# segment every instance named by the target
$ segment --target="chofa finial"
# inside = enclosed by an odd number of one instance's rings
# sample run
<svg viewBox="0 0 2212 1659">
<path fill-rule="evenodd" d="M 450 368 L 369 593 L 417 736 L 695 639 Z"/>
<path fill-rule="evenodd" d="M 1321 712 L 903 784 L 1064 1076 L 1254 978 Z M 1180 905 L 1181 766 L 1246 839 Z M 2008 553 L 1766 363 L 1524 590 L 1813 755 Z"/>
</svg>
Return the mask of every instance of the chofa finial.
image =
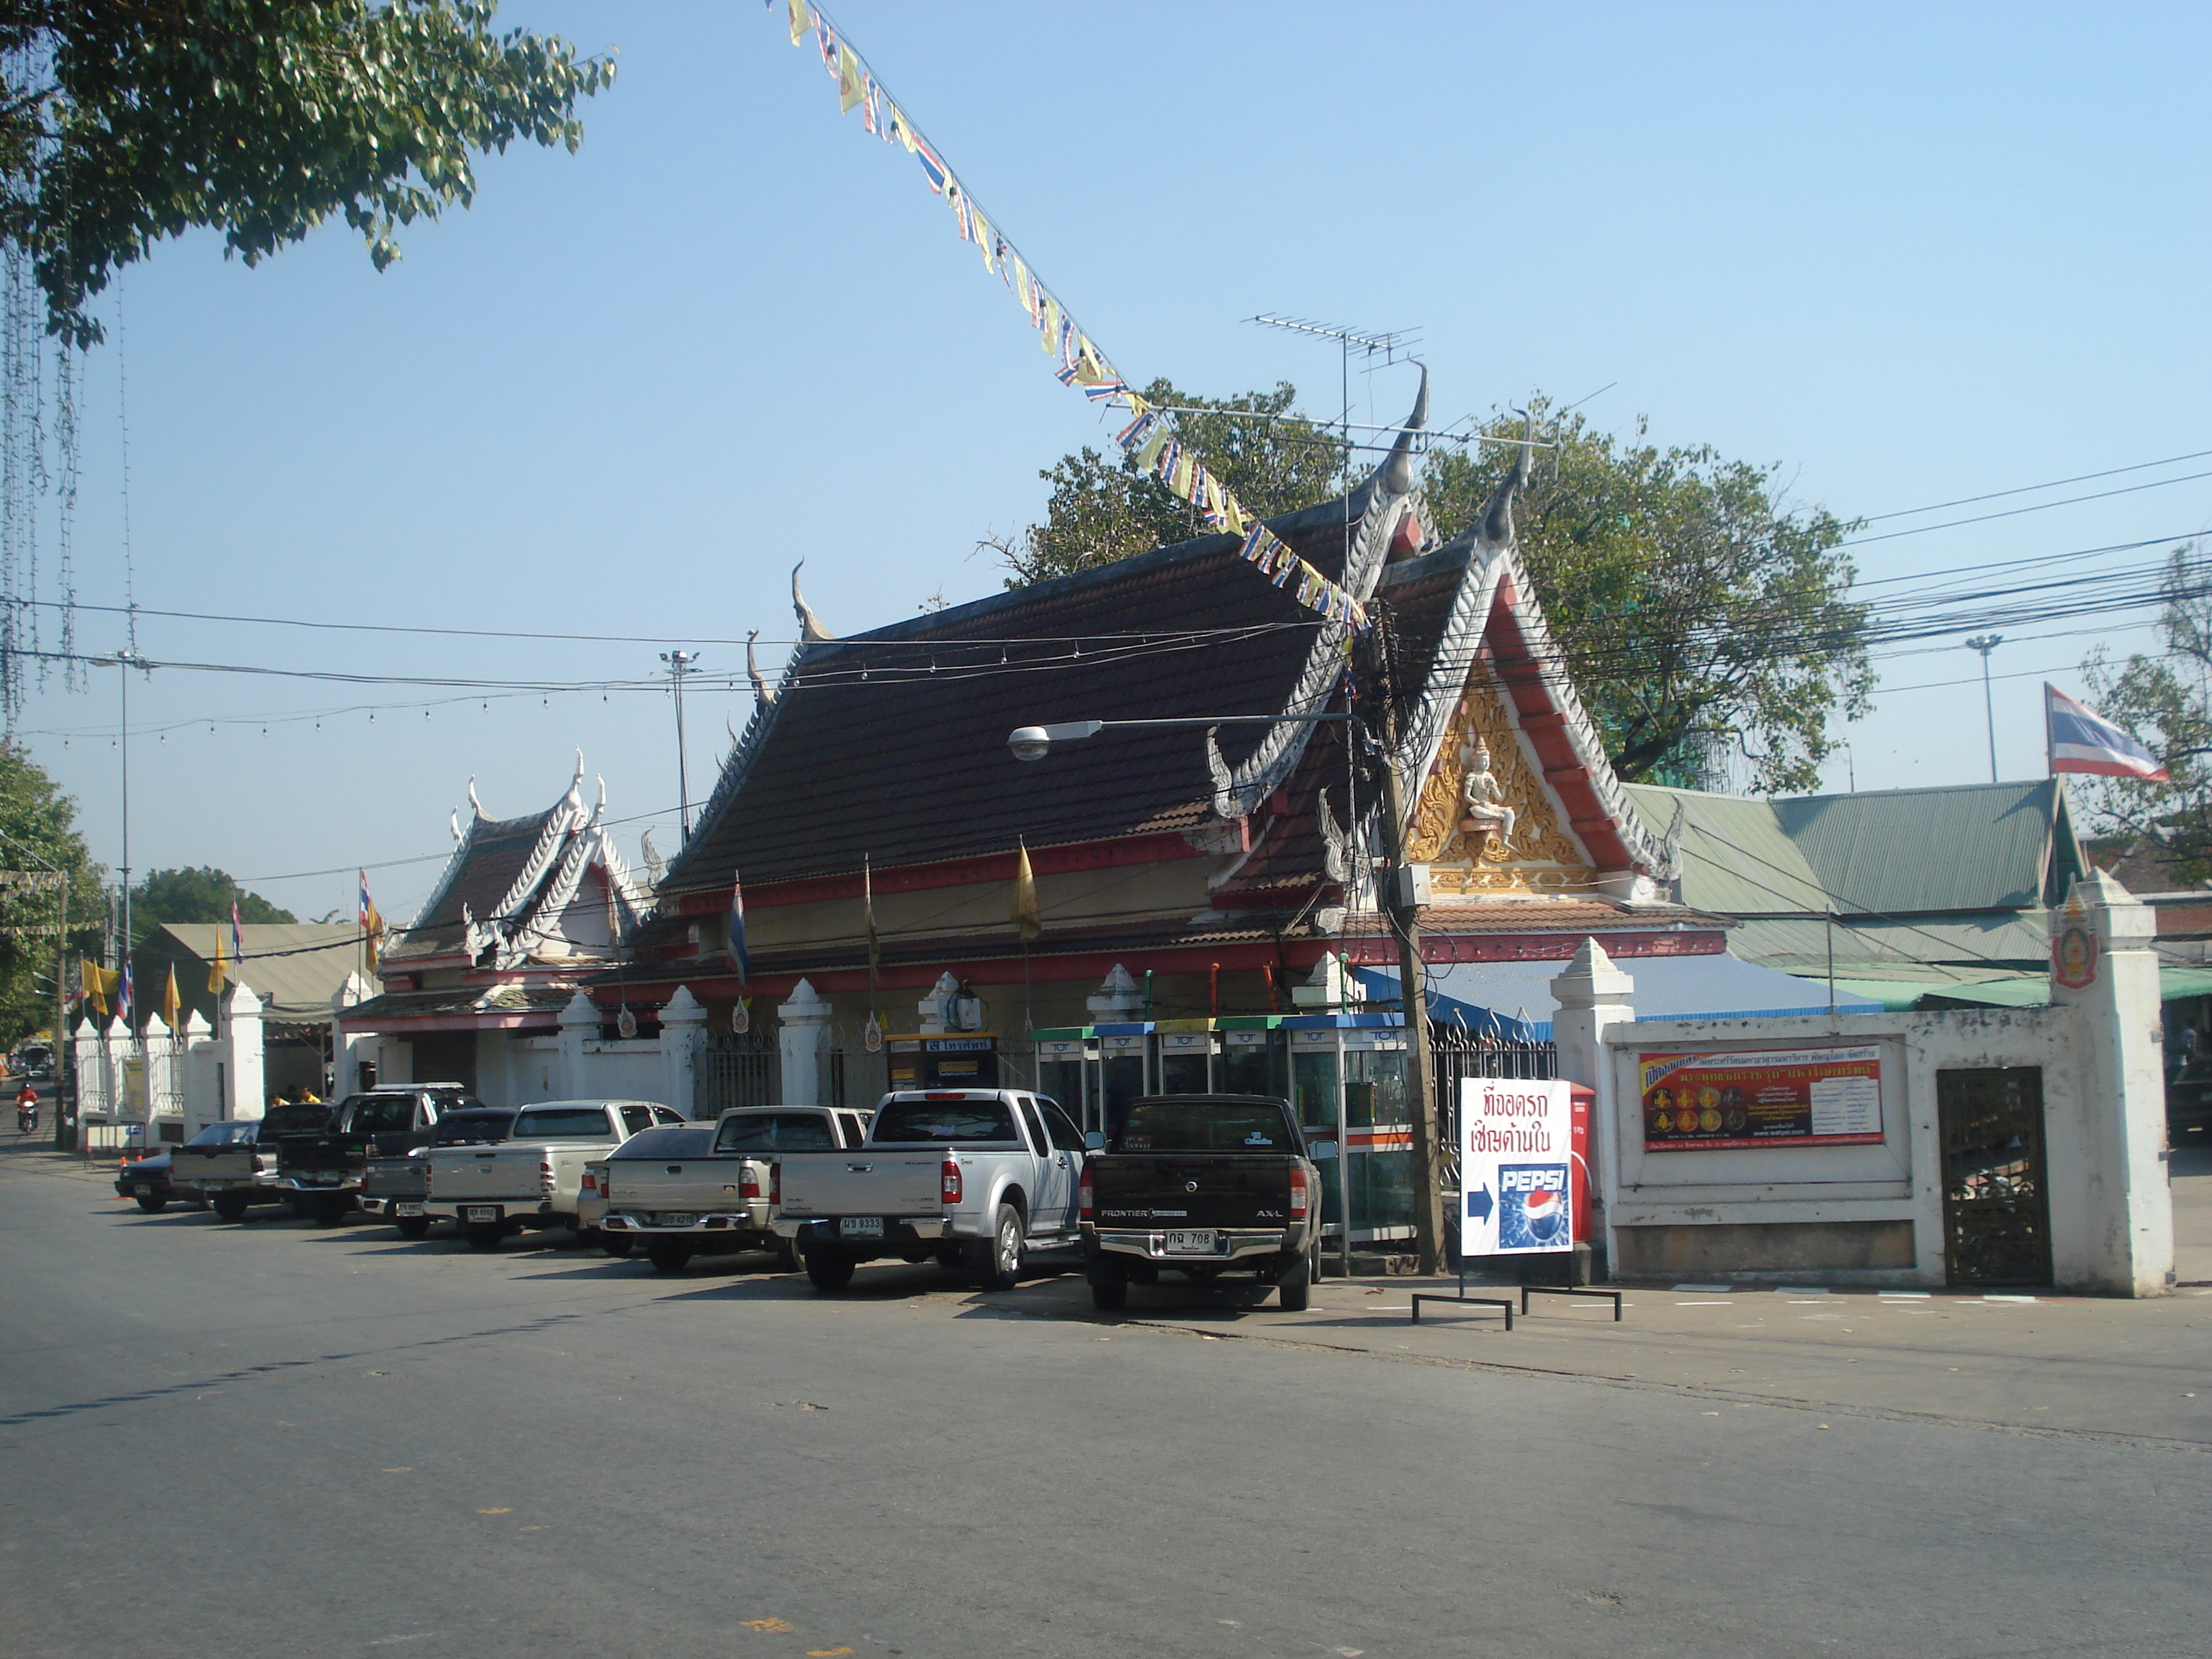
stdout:
<svg viewBox="0 0 2212 1659">
<path fill-rule="evenodd" d="M 801 627 L 802 640 L 805 644 L 831 642 L 836 637 L 826 629 L 805 599 L 799 586 L 799 574 L 804 564 L 803 558 L 793 568 L 792 574 L 792 595 L 795 612 Z"/>
</svg>

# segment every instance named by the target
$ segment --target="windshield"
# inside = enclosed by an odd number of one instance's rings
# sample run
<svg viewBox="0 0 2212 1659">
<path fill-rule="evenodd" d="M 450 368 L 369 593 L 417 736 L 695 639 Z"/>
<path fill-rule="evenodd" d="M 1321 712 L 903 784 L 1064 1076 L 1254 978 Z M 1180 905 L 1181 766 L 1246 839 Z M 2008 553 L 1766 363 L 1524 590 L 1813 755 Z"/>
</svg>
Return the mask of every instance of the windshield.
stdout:
<svg viewBox="0 0 2212 1659">
<path fill-rule="evenodd" d="M 1021 1142 L 1011 1109 L 1004 1100 L 983 1099 L 943 1101 L 894 1099 L 882 1107 L 871 1134 L 874 1145 L 888 1145 L 908 1142 L 940 1143 Z"/>
<path fill-rule="evenodd" d="M 261 1121 L 260 1139 L 272 1139 L 284 1134 L 313 1133 L 321 1130 L 326 1126 L 331 1109 L 328 1105 L 286 1103 L 270 1109 Z"/>
<path fill-rule="evenodd" d="M 817 1113 L 787 1112 L 783 1113 L 751 1113 L 726 1119 L 721 1125 L 714 1147 L 720 1152 L 837 1150 L 837 1142 L 826 1115 Z"/>
<path fill-rule="evenodd" d="M 1295 1149 L 1284 1107 L 1274 1100 L 1160 1097 L 1138 1099 L 1128 1105 L 1115 1150 L 1124 1152 L 1285 1152 Z"/>
<path fill-rule="evenodd" d="M 454 1114 L 441 1118 L 434 1131 L 433 1145 L 438 1146 L 494 1144 L 505 1139 L 515 1115 L 512 1111 L 483 1110 Z"/>
<path fill-rule="evenodd" d="M 714 1131 L 708 1126 L 660 1127 L 639 1133 L 610 1156 L 611 1159 L 680 1158 L 704 1156 L 709 1152 Z"/>
<path fill-rule="evenodd" d="M 256 1139 L 258 1126 L 252 1121 L 225 1121 L 209 1126 L 193 1135 L 184 1145 L 195 1147 L 226 1146 L 249 1143 Z"/>
<path fill-rule="evenodd" d="M 526 1108 L 518 1114 L 512 1130 L 512 1139 L 556 1139 L 614 1140 L 621 1139 L 609 1126 L 608 1112 L 600 1106 Z"/>
<path fill-rule="evenodd" d="M 416 1097 L 410 1094 L 397 1096 L 368 1096 L 354 1097 L 347 1103 L 345 1125 L 349 1132 L 362 1133 L 388 1133 L 408 1130 L 414 1126 L 416 1109 Z"/>
</svg>

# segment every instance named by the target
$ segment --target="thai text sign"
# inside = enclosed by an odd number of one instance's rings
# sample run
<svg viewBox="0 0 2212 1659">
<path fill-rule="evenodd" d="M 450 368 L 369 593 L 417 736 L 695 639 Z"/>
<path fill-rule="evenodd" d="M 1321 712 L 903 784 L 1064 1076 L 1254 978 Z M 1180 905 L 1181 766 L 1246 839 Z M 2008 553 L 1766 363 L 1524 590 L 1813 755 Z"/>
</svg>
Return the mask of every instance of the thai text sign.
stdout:
<svg viewBox="0 0 2212 1659">
<path fill-rule="evenodd" d="M 1574 1243 L 1571 1085 L 1565 1081 L 1464 1079 L 1461 1079 L 1462 1256 L 1569 1250 Z"/>
<path fill-rule="evenodd" d="M 1882 1140 L 1879 1048 L 1869 1046 L 1691 1054 L 1644 1053 L 1638 1056 L 1646 1152 L 1878 1144 Z"/>
</svg>

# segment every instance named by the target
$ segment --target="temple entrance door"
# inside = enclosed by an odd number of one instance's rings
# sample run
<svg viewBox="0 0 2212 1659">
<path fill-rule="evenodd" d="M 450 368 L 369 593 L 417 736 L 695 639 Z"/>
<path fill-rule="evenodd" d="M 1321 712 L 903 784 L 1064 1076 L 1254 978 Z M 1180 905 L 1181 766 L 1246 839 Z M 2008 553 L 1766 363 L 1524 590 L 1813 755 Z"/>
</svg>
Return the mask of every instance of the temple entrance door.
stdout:
<svg viewBox="0 0 2212 1659">
<path fill-rule="evenodd" d="M 2047 1285 L 2051 1273 L 2041 1067 L 2009 1067 L 1938 1071 L 1937 1101 L 1942 1153 L 1943 1205 L 1948 1283 L 1956 1285 Z"/>
</svg>

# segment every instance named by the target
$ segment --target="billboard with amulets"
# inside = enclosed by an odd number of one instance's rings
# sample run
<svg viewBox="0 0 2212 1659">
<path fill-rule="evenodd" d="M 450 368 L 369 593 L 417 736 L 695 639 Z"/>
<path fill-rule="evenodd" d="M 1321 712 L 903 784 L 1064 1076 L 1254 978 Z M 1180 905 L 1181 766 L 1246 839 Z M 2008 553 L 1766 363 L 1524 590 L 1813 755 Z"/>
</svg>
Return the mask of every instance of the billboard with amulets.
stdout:
<svg viewBox="0 0 2212 1659">
<path fill-rule="evenodd" d="M 1643 1053 L 1638 1057 L 1646 1152 L 1746 1149 L 1881 1144 L 1883 1140 L 1879 1048 L 1866 1045 L 1797 1049 L 1759 1049 L 1721 1053 Z"/>
</svg>

